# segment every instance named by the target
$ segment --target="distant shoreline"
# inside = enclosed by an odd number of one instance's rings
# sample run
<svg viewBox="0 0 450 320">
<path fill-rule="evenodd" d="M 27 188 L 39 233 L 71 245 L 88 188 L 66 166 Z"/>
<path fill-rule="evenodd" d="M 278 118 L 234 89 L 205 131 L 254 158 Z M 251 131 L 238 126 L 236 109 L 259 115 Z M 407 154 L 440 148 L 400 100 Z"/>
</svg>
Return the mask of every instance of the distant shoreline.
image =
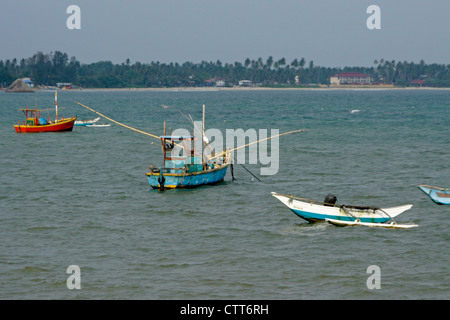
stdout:
<svg viewBox="0 0 450 320">
<path fill-rule="evenodd" d="M 156 88 L 152 87 L 148 88 L 93 88 L 71 89 L 57 89 L 61 91 L 126 91 L 124 92 L 133 91 L 159 91 L 180 92 L 199 91 L 197 92 L 208 91 L 275 91 L 277 90 L 282 91 L 311 90 L 329 91 L 340 90 L 417 90 L 450 90 L 450 87 L 404 87 L 382 86 L 334 86 L 332 87 L 324 86 L 318 87 L 298 87 L 300 88 L 292 87 L 283 88 L 279 87 L 207 87 L 176 87 Z M 37 91 L 51 91 L 55 89 L 42 89 Z"/>
</svg>

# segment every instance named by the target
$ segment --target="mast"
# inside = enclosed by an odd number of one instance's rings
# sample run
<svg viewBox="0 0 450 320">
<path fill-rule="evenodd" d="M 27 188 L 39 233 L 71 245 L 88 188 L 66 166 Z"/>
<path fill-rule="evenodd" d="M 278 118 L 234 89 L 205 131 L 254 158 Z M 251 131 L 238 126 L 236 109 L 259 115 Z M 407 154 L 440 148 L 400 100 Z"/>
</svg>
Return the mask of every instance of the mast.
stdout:
<svg viewBox="0 0 450 320">
<path fill-rule="evenodd" d="M 55 91 L 55 107 L 56 111 L 55 124 L 57 121 L 58 117 L 58 113 L 57 98 L 57 91 Z"/>
<path fill-rule="evenodd" d="M 202 127 L 202 141 L 205 148 L 205 134 L 204 136 L 205 132 L 205 105 L 203 105 L 203 110 Z"/>
<path fill-rule="evenodd" d="M 205 158 L 204 160 L 205 154 L 205 146 L 206 148 L 205 139 L 205 106 L 203 103 L 203 108 L 202 125 L 202 146 L 203 144 L 202 153 L 202 163 L 203 167 L 205 163 Z"/>
</svg>

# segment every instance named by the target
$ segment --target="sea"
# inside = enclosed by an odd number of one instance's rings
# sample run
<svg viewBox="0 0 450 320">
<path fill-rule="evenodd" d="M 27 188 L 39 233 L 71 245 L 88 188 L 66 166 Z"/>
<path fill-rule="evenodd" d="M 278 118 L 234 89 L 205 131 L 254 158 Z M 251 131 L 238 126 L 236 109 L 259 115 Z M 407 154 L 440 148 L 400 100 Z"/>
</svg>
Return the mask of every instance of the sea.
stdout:
<svg viewBox="0 0 450 320">
<path fill-rule="evenodd" d="M 416 187 L 421 184 L 450 188 L 450 89 L 404 89 L 192 90 L 187 89 L 131 90 L 62 90 L 58 92 L 58 116 L 92 119 L 98 116 L 75 102 L 84 104 L 108 117 L 100 120 L 111 127 L 75 127 L 72 132 L 27 134 L 17 134 L 13 126 L 26 118 L 19 109 L 26 107 L 42 109 L 42 115 L 54 117 L 55 95 L 53 91 L 30 93 L 0 93 L 0 300 L 253 300 L 255 304 L 260 300 L 446 300 L 450 298 L 449 274 L 450 270 L 450 206 L 436 204 Z M 206 111 L 205 126 L 224 133 L 230 129 L 256 132 L 258 139 L 264 138 L 263 133 L 305 130 L 266 141 L 266 147 L 258 146 L 257 161 L 250 161 L 250 146 L 244 148 L 246 159 L 234 164 L 232 178 L 230 169 L 222 183 L 190 189 L 160 191 L 151 188 L 145 175 L 150 165 L 161 166 L 163 153 L 158 139 L 120 125 L 110 119 L 158 137 L 163 134 L 164 121 L 169 132 L 182 128 L 192 132 L 192 125 L 186 117 L 201 121 L 203 105 Z M 396 218 L 397 223 L 418 224 L 416 228 L 402 230 L 362 227 L 338 227 L 325 223 L 307 223 L 273 197 L 271 191 L 321 201 L 330 193 L 335 195 L 339 204 L 385 207 L 411 203 L 413 207 Z M 269 176 L 260 173 L 270 166 L 274 169 Z M 261 156 L 266 151 L 271 163 Z"/>
</svg>

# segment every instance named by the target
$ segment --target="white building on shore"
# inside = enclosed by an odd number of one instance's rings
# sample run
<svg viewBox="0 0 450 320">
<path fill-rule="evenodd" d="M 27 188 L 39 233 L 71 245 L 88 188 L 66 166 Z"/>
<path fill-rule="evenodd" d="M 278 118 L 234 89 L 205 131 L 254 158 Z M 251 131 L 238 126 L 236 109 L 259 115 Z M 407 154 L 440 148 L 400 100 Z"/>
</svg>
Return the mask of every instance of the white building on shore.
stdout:
<svg viewBox="0 0 450 320">
<path fill-rule="evenodd" d="M 330 78 L 330 84 L 333 85 L 353 84 L 360 85 L 371 85 L 373 80 L 372 77 L 358 72 L 343 72 L 331 77 Z"/>
</svg>

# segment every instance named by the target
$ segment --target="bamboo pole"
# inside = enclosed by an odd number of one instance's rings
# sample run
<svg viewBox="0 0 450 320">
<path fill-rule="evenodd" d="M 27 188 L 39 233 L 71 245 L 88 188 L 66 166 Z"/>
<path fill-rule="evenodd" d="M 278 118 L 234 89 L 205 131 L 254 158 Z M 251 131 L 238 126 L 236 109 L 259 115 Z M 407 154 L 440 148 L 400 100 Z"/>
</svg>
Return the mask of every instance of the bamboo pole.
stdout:
<svg viewBox="0 0 450 320">
<path fill-rule="evenodd" d="M 157 136 L 134 128 L 119 122 L 110 118 L 95 110 L 76 101 L 75 102 L 75 103 L 111 121 L 119 125 L 129 129 L 145 135 L 153 137 L 159 140 L 161 138 Z M 301 129 L 299 130 L 295 130 L 287 132 L 266 138 L 255 141 L 248 144 L 237 147 L 233 149 L 229 150 L 231 152 L 250 145 L 261 142 L 262 141 L 269 140 L 280 136 L 307 131 L 306 129 Z M 225 150 L 212 157 L 209 157 L 209 160 L 223 156 L 227 151 Z M 204 130 L 202 130 L 202 137 L 203 139 Z M 178 144 L 175 145 L 177 145 L 183 148 L 185 148 L 184 147 Z M 204 120 L 203 118 L 203 122 L 204 124 Z"/>
<path fill-rule="evenodd" d="M 108 117 L 97 111 L 76 101 L 74 102 L 85 108 L 107 119 L 119 125 L 129 129 L 140 133 L 149 136 L 153 137 L 159 140 L 160 140 L 160 137 L 134 128 L 127 125 L 121 123 Z"/>
<path fill-rule="evenodd" d="M 296 130 L 288 132 L 287 132 L 273 136 L 249 143 L 245 145 L 240 146 L 229 150 L 231 152 L 250 145 L 261 142 L 262 141 L 268 140 L 281 136 L 289 134 L 303 132 L 308 130 L 306 129 L 299 129 L 301 130 Z M 224 151 L 220 153 L 219 154 L 209 158 L 209 160 L 211 160 L 220 156 L 222 156 L 222 155 Z"/>
</svg>

